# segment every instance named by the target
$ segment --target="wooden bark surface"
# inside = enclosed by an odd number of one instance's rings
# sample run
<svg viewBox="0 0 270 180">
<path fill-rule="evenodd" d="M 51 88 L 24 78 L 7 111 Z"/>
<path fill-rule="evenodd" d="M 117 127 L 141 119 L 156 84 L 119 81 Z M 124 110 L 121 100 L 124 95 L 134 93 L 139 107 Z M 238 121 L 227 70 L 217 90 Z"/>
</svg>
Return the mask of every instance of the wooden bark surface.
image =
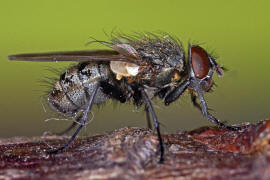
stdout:
<svg viewBox="0 0 270 180">
<path fill-rule="evenodd" d="M 181 132 L 173 134 L 163 134 L 164 141 L 166 147 L 165 160 L 163 164 L 158 163 L 159 157 L 158 142 L 157 138 L 153 132 L 147 129 L 132 127 L 122 128 L 106 135 L 84 138 L 78 138 L 65 152 L 54 155 L 49 155 L 47 151 L 62 145 L 67 141 L 68 137 L 61 137 L 53 136 L 26 138 L 20 138 L 0 139 L 0 179 L 184 179 L 196 179 L 239 180 L 270 179 L 270 120 L 265 120 L 253 125 L 249 125 L 246 129 L 236 132 L 211 127 L 207 127 L 188 132 Z"/>
</svg>

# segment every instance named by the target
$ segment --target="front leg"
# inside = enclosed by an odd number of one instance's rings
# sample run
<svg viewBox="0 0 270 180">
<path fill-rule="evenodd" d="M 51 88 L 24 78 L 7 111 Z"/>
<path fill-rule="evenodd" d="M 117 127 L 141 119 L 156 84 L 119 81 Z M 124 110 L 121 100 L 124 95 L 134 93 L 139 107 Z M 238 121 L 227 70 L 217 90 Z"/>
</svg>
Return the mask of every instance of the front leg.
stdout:
<svg viewBox="0 0 270 180">
<path fill-rule="evenodd" d="M 194 107 L 201 111 L 201 107 L 199 103 L 197 101 L 197 96 L 193 93 L 195 92 L 190 92 L 190 95 L 192 103 Z"/>
<path fill-rule="evenodd" d="M 197 97 L 194 92 L 191 91 L 190 94 L 191 99 L 193 106 L 199 110 L 201 112 L 202 112 L 200 104 L 197 102 Z M 214 109 L 208 108 L 208 110 L 212 111 Z"/>
<path fill-rule="evenodd" d="M 217 124 L 219 126 L 225 128 L 229 130 L 235 130 L 233 131 L 241 129 L 240 127 L 235 127 L 229 126 L 223 123 L 216 118 L 208 112 L 208 107 L 203 95 L 202 91 L 198 88 L 196 88 L 196 91 L 201 104 L 201 109 L 202 113 L 205 117 L 209 119 L 213 122 Z"/>
<path fill-rule="evenodd" d="M 165 96 L 164 101 L 165 105 L 168 105 L 179 98 L 182 94 L 188 87 L 190 84 L 190 80 L 188 79 L 186 80 L 181 84 L 177 87 L 171 92 Z"/>
<path fill-rule="evenodd" d="M 159 141 L 160 149 L 160 162 L 162 163 L 164 160 L 164 146 L 160 131 L 160 126 L 155 112 L 152 105 L 151 101 L 143 88 L 140 88 L 140 91 L 143 99 L 146 105 L 146 107 L 151 115 L 152 115 L 152 118 L 154 122 L 154 127 L 156 128 Z"/>
</svg>

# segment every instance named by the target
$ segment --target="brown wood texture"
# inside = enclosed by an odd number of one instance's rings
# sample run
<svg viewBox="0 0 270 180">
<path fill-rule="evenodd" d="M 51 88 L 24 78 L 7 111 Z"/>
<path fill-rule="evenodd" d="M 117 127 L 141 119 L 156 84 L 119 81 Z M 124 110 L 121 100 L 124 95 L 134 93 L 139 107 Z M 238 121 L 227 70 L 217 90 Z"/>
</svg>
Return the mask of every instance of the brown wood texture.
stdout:
<svg viewBox="0 0 270 180">
<path fill-rule="evenodd" d="M 159 160 L 158 142 L 157 138 L 153 132 L 147 129 L 132 127 L 126 128 L 122 128 L 111 133 L 104 135 L 85 138 L 78 138 L 67 151 L 54 155 L 49 155 L 47 151 L 62 145 L 67 141 L 68 137 L 61 137 L 53 136 L 26 138 L 20 138 L 0 139 L 0 179 L 184 179 L 194 179 L 239 180 L 270 179 L 270 120 L 264 120 L 254 125 L 248 124 L 247 128 L 236 132 L 212 127 L 207 127 L 188 132 L 182 132 L 171 134 L 163 134 L 166 150 L 164 163 L 160 165 Z"/>
</svg>

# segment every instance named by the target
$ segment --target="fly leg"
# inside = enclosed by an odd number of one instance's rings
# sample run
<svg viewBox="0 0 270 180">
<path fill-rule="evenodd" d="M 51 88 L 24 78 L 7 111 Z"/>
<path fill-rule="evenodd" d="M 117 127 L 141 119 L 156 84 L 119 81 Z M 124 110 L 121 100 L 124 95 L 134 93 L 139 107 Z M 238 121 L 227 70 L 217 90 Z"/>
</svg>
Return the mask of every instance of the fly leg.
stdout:
<svg viewBox="0 0 270 180">
<path fill-rule="evenodd" d="M 179 98 L 188 87 L 190 84 L 190 80 L 188 79 L 186 80 L 177 87 L 171 92 L 165 96 L 164 101 L 165 105 L 168 105 Z"/>
<path fill-rule="evenodd" d="M 225 128 L 229 130 L 239 130 L 243 128 L 240 127 L 235 127 L 229 126 L 223 123 L 216 118 L 208 112 L 208 107 L 203 95 L 203 94 L 200 89 L 196 88 L 196 91 L 201 104 L 201 110 L 203 115 L 210 120 L 219 126 Z"/>
<path fill-rule="evenodd" d="M 192 91 L 191 93 L 190 96 L 191 94 L 191 99 L 192 103 L 194 106 L 196 108 L 201 111 L 201 107 L 199 103 L 197 101 L 197 97 Z"/>
<path fill-rule="evenodd" d="M 81 114 L 77 117 L 76 118 L 74 122 L 73 120 L 73 123 L 66 129 L 65 130 L 58 133 L 55 134 L 59 136 L 66 134 L 76 127 L 77 124 L 80 124 L 80 120 L 82 119 L 82 114 Z"/>
<path fill-rule="evenodd" d="M 150 129 L 152 129 L 152 124 L 151 123 L 149 111 L 146 105 L 145 107 L 146 117 L 147 123 L 147 127 Z"/>
<path fill-rule="evenodd" d="M 169 105 L 172 102 L 178 99 L 182 94 L 189 86 L 192 82 L 193 89 L 197 92 L 199 100 L 200 100 L 200 105 L 197 101 L 196 102 L 197 98 L 194 94 L 191 94 L 191 97 L 193 105 L 201 111 L 204 116 L 219 126 L 225 128 L 229 130 L 238 130 L 243 128 L 229 126 L 223 123 L 216 118 L 208 112 L 209 109 L 205 100 L 203 94 L 202 90 L 199 85 L 196 81 L 191 82 L 192 80 L 187 79 L 181 84 L 177 87 L 171 92 L 166 96 L 165 95 L 164 101 L 165 105 Z"/>
<path fill-rule="evenodd" d="M 98 89 L 100 86 L 101 85 L 97 84 L 94 89 L 91 95 L 90 97 L 89 95 L 89 100 L 86 108 L 84 112 L 83 111 L 83 116 L 81 118 L 79 122 L 80 122 L 80 125 L 72 136 L 66 144 L 59 148 L 55 150 L 51 151 L 48 152 L 51 154 L 55 154 L 61 152 L 69 146 L 74 140 L 80 131 L 85 125 L 88 119 L 88 116 L 91 110 L 94 100 L 95 97 Z"/>
<path fill-rule="evenodd" d="M 155 127 L 157 131 L 157 135 L 159 140 L 160 150 L 160 162 L 161 164 L 164 160 L 164 146 L 160 131 L 160 127 L 156 114 L 154 110 L 151 102 L 148 96 L 144 90 L 145 89 L 141 88 L 140 91 L 143 99 L 149 112 L 151 115 L 154 123 L 154 127 Z"/>
<path fill-rule="evenodd" d="M 195 92 L 191 92 L 190 96 L 191 94 L 191 100 L 194 107 L 198 109 L 198 110 L 202 112 L 200 104 L 197 102 L 197 96 L 193 93 Z M 212 111 L 214 109 L 208 108 L 208 110 Z"/>
</svg>

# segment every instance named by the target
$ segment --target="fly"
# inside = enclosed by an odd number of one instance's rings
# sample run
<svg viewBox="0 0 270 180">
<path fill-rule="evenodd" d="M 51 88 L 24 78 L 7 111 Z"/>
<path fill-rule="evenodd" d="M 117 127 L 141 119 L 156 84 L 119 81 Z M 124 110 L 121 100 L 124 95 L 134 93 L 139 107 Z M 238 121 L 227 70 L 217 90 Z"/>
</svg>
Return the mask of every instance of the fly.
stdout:
<svg viewBox="0 0 270 180">
<path fill-rule="evenodd" d="M 219 126 L 231 130 L 237 130 L 240 128 L 226 125 L 210 114 L 204 97 L 204 93 L 209 91 L 213 84 L 212 77 L 215 71 L 219 76 L 223 76 L 223 70 L 211 55 L 199 45 L 189 45 L 188 49 L 187 58 L 182 44 L 180 40 L 167 34 L 163 36 L 150 33 L 146 33 L 135 37 L 123 35 L 113 36 L 109 42 L 103 41 L 95 41 L 110 47 L 110 50 L 98 50 L 44 53 L 30 54 L 21 54 L 9 56 L 9 60 L 49 62 L 58 61 L 75 61 L 79 63 L 75 66 L 71 67 L 62 74 L 51 91 L 48 95 L 48 102 L 51 108 L 52 108 L 62 115 L 74 117 L 76 122 L 73 123 L 67 131 L 71 130 L 78 124 L 80 124 L 73 135 L 65 145 L 49 153 L 57 153 L 62 151 L 68 147 L 74 140 L 79 132 L 86 123 L 90 112 L 93 105 L 103 103 L 109 99 L 113 99 L 123 103 L 131 101 L 137 106 L 145 105 L 148 127 L 151 129 L 150 114 L 159 139 L 160 155 L 160 162 L 164 161 L 164 145 L 160 131 L 160 127 L 158 119 L 152 105 L 151 100 L 156 97 L 161 98 L 166 106 L 175 101 L 187 90 L 189 90 L 193 105 L 200 110 L 205 117 Z"/>
</svg>

